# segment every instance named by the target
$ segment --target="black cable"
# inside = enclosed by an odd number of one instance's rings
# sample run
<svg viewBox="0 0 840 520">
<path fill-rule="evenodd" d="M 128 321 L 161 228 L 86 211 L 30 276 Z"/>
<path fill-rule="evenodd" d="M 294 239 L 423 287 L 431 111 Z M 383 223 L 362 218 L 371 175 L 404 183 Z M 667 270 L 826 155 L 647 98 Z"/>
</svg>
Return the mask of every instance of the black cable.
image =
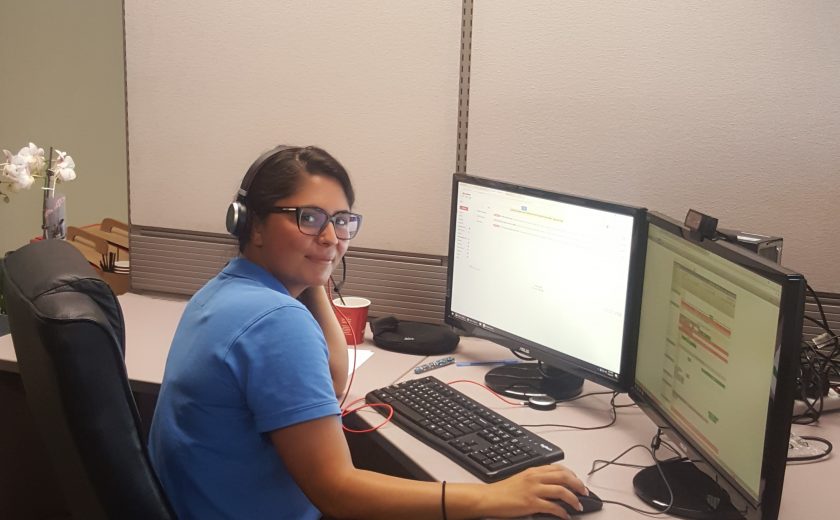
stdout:
<svg viewBox="0 0 840 520">
<path fill-rule="evenodd" d="M 818 420 L 822 412 L 823 405 L 822 392 L 817 392 L 815 398 L 808 394 L 811 388 L 822 388 L 822 378 L 811 357 L 811 345 L 803 340 L 798 377 L 799 387 L 799 394 L 798 398 L 804 403 L 806 408 L 803 412 L 792 417 L 793 424 L 810 424 Z"/>
<path fill-rule="evenodd" d="M 686 458 L 681 456 L 681 455 L 671 444 L 666 441 L 660 439 L 660 445 L 662 445 L 666 447 L 671 451 L 678 457 L 682 459 L 687 460 Z M 661 434 L 661 429 L 659 429 L 657 435 Z M 657 451 L 655 448 L 654 453 Z M 672 460 L 670 459 L 665 459 L 668 460 Z"/>
<path fill-rule="evenodd" d="M 798 378 L 799 388 L 798 400 L 802 401 L 805 405 L 805 410 L 801 413 L 794 416 L 792 421 L 796 424 L 809 424 L 819 420 L 823 409 L 823 400 L 828 390 L 832 385 L 832 376 L 837 376 L 840 370 L 840 365 L 835 357 L 829 358 L 808 342 L 804 342 L 801 355 Z"/>
<path fill-rule="evenodd" d="M 819 460 L 825 458 L 831 453 L 833 446 L 831 442 L 824 438 L 813 436 L 799 436 L 800 439 L 822 443 L 826 446 L 826 450 L 820 454 L 803 456 L 787 457 L 786 462 L 806 462 Z"/>
<path fill-rule="evenodd" d="M 608 393 L 612 393 L 613 395 L 610 401 L 610 407 L 609 411 L 611 418 L 610 422 L 604 425 L 592 427 L 586 427 L 558 424 L 522 424 L 519 426 L 531 428 L 542 427 L 567 428 L 577 430 L 585 431 L 603 429 L 607 428 L 615 424 L 617 417 L 615 400 L 619 393 L 620 392 L 605 392 Z M 583 396 L 580 396 L 563 402 L 567 402 Z M 586 395 L 596 395 L 594 393 Z"/>
<path fill-rule="evenodd" d="M 815 291 L 806 283 L 806 288 L 811 294 L 817 305 L 820 315 L 822 319 L 822 323 L 806 315 L 805 318 L 819 325 L 830 337 L 834 345 L 829 358 L 832 359 L 840 352 L 840 339 L 831 329 L 821 302 Z"/>
<path fill-rule="evenodd" d="M 650 447 L 639 444 L 630 447 L 614 458 L 608 461 L 599 459 L 594 460 L 591 468 L 587 475 L 590 476 L 604 468 L 611 465 L 643 469 L 650 466 L 645 466 L 616 462 L 622 457 L 635 448 L 641 448 L 646 450 L 650 454 L 666 488 L 669 494 L 669 498 L 668 505 L 660 511 L 646 511 L 624 503 L 616 501 L 602 499 L 602 502 L 621 506 L 646 516 L 657 517 L 668 514 L 673 505 L 675 500 L 673 490 L 665 475 L 660 463 L 664 462 L 681 461 L 696 462 L 681 456 L 669 443 L 661 439 L 662 429 L 659 428 L 651 441 Z M 664 445 L 674 452 L 677 456 L 669 459 L 660 459 L 655 455 L 661 445 Z M 740 512 L 746 515 L 746 510 Z M 602 465 L 596 468 L 597 463 Z"/>
<path fill-rule="evenodd" d="M 527 361 L 535 361 L 536 359 L 534 358 L 520 353 L 516 350 L 512 348 L 510 350 L 514 356 L 522 360 Z"/>
<path fill-rule="evenodd" d="M 803 318 L 817 325 L 825 331 L 833 336 L 833 332 L 821 321 L 814 318 L 810 316 L 805 315 Z"/>
<path fill-rule="evenodd" d="M 542 361 L 538 361 L 537 363 L 537 367 L 536 367 L 538 372 L 542 377 L 543 378 L 550 379 L 551 377 L 545 368 L 546 365 Z"/>
<path fill-rule="evenodd" d="M 821 302 L 817 294 L 811 286 L 806 283 L 806 289 L 814 300 L 816 304 L 822 321 L 806 315 L 804 319 L 815 324 L 823 330 L 829 337 L 828 341 L 820 345 L 812 342 L 803 341 L 800 357 L 800 364 L 798 376 L 799 394 L 798 399 L 805 403 L 805 411 L 792 417 L 793 424 L 810 424 L 818 421 L 823 411 L 824 397 L 832 386 L 836 385 L 835 381 L 840 375 L 840 339 L 831 329 Z"/>
<path fill-rule="evenodd" d="M 646 516 L 657 517 L 668 514 L 674 503 L 674 493 L 661 467 L 660 462 L 657 458 L 654 450 L 647 446 L 639 444 L 630 447 L 609 461 L 598 459 L 594 460 L 591 468 L 587 475 L 590 476 L 610 465 L 631 466 L 616 461 L 635 448 L 641 448 L 647 451 L 651 456 L 669 493 L 669 500 L 667 505 L 662 511 L 646 511 L 624 503 L 616 501 L 602 499 L 602 502 L 621 506 Z M 596 468 L 597 463 L 601 463 L 601 466 Z M 658 430 L 657 437 L 660 434 Z"/>
<path fill-rule="evenodd" d="M 331 273 L 330 278 L 333 286 L 333 290 L 338 294 L 339 298 L 343 305 L 346 305 L 341 292 L 346 281 L 347 272 L 346 259 L 343 255 L 341 259 L 342 265 L 342 278 L 341 282 L 337 283 L 333 275 Z"/>
<path fill-rule="evenodd" d="M 612 394 L 615 392 L 609 391 L 604 391 L 602 392 L 592 392 L 584 394 L 579 395 L 571 398 L 557 401 L 559 403 L 566 403 L 578 400 L 587 397 L 597 395 L 601 395 Z M 623 407 L 628 405 L 616 405 L 616 407 Z"/>
<path fill-rule="evenodd" d="M 827 318 L 822 305 L 815 291 L 810 285 L 806 283 L 806 290 L 809 292 L 816 303 L 826 329 L 827 330 L 829 329 L 828 322 Z"/>
</svg>

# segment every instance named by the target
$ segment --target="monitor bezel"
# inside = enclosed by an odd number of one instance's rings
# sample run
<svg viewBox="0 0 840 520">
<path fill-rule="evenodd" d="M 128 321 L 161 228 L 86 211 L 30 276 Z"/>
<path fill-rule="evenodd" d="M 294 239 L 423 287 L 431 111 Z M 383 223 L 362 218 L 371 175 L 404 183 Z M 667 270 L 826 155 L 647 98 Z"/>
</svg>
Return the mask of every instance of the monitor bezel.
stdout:
<svg viewBox="0 0 840 520">
<path fill-rule="evenodd" d="M 646 392 L 637 385 L 635 377 L 629 395 L 665 434 L 677 441 L 690 457 L 699 456 L 704 464 L 694 464 L 723 486 L 733 498 L 739 497 L 747 507 L 746 518 L 777 518 L 780 506 L 786 464 L 801 343 L 805 295 L 805 278 L 740 246 L 721 241 L 703 240 L 698 242 L 690 237 L 690 231 L 679 222 L 667 216 L 652 211 L 647 214 L 648 226 L 655 226 L 701 247 L 705 250 L 737 264 L 780 285 L 782 290 L 774 363 L 776 374 L 775 388 L 770 392 L 762 462 L 760 492 L 757 500 L 709 456 L 690 437 L 680 426 L 663 413 L 655 401 L 647 397 Z"/>
<path fill-rule="evenodd" d="M 635 369 L 635 350 L 638 337 L 638 323 L 641 301 L 641 280 L 643 272 L 647 225 L 645 217 L 647 209 L 637 207 L 501 181 L 464 174 L 453 174 L 446 292 L 445 301 L 445 322 L 464 331 L 470 335 L 487 339 L 523 355 L 531 357 L 548 365 L 595 382 L 616 391 L 627 391 L 632 386 Z M 623 215 L 633 218 L 623 334 L 620 371 L 616 378 L 606 374 L 607 370 L 508 332 L 491 327 L 483 328 L 454 314 L 451 307 L 454 268 L 455 227 L 457 218 L 458 186 L 462 183 L 496 189 Z"/>
</svg>

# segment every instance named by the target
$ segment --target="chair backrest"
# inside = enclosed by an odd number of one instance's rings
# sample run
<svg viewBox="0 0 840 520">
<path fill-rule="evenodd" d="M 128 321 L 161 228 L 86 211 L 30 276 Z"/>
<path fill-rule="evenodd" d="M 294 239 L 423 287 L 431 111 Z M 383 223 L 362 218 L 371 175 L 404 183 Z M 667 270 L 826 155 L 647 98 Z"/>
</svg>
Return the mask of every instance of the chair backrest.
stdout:
<svg viewBox="0 0 840 520">
<path fill-rule="evenodd" d="M 129 386 L 124 359 L 125 337 L 122 310 L 111 289 L 73 246 L 61 240 L 43 240 L 23 247 L 5 257 L 4 288 L 12 338 L 28 403 L 57 473 L 68 505 L 75 519 L 175 519 L 174 515 L 150 464 L 142 438 L 138 412 Z"/>
</svg>

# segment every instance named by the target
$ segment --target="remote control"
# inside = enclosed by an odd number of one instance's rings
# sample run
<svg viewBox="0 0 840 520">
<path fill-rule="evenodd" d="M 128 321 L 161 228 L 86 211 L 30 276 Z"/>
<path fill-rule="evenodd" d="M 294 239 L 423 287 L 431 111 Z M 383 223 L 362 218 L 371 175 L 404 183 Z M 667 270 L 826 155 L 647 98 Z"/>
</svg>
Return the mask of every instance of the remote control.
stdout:
<svg viewBox="0 0 840 520">
<path fill-rule="evenodd" d="M 435 361 L 423 364 L 418 366 L 414 369 L 414 373 L 418 374 L 454 363 L 456 358 L 449 356 L 448 357 L 442 358 Z"/>
</svg>

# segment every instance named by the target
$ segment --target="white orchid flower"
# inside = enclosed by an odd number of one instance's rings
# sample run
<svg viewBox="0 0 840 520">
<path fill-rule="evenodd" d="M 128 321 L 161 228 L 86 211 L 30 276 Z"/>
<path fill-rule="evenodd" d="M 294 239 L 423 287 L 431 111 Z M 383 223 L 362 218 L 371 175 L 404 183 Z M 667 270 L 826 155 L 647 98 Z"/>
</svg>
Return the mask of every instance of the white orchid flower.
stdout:
<svg viewBox="0 0 840 520">
<path fill-rule="evenodd" d="M 23 156 L 19 154 L 11 157 L 9 162 L 15 167 L 17 171 L 25 170 L 27 174 L 32 174 L 30 169 L 30 165 L 31 161 L 29 156 Z"/>
<path fill-rule="evenodd" d="M 25 170 L 19 170 L 19 174 L 17 178 L 11 183 L 11 191 L 16 192 L 25 189 L 29 189 L 36 179 Z"/>
<path fill-rule="evenodd" d="M 3 165 L 2 173 L 0 173 L 0 183 L 3 183 L 12 185 L 17 184 L 18 175 L 18 171 L 17 166 L 9 163 Z"/>
<path fill-rule="evenodd" d="M 4 162 L 0 163 L 0 183 L 4 191 L 0 191 L 0 199 L 9 202 L 8 193 L 28 189 L 34 184 L 36 177 L 45 177 L 49 166 L 52 180 L 49 187 L 44 188 L 50 190 L 54 189 L 55 181 L 70 181 L 76 179 L 75 164 L 71 156 L 64 152 L 56 149 L 57 157 L 53 164 L 48 165 L 43 149 L 31 142 L 25 147 L 20 149 L 18 153 L 14 155 L 8 150 L 3 150 Z"/>
<path fill-rule="evenodd" d="M 28 172 L 31 175 L 44 175 L 46 168 L 46 162 L 44 150 L 33 143 L 31 141 L 28 146 L 20 149 L 16 157 L 19 157 L 26 161 Z"/>
<path fill-rule="evenodd" d="M 61 181 L 66 182 L 74 180 L 76 177 L 75 169 L 71 168 L 60 168 L 56 170 L 57 178 Z"/>
<path fill-rule="evenodd" d="M 75 164 L 71 156 L 66 153 L 56 149 L 56 151 L 58 158 L 55 167 L 55 171 L 58 179 L 65 182 L 74 180 L 76 177 L 75 169 Z"/>
<path fill-rule="evenodd" d="M 27 189 L 33 184 L 35 179 L 29 172 L 27 160 L 17 155 L 13 157 L 8 150 L 4 150 L 4 154 L 7 162 L 3 167 L 1 181 L 9 184 L 12 192 L 17 192 L 23 189 Z"/>
<path fill-rule="evenodd" d="M 4 149 L 3 151 L 6 161 L 3 165 L 2 177 L 11 177 L 15 175 L 17 170 L 16 167 L 12 163 L 13 157 L 10 151 Z"/>
<path fill-rule="evenodd" d="M 15 176 L 16 176 L 17 172 L 16 166 L 15 166 L 11 164 L 4 164 L 3 166 L 2 177 L 7 178 L 11 178 Z"/>
</svg>

